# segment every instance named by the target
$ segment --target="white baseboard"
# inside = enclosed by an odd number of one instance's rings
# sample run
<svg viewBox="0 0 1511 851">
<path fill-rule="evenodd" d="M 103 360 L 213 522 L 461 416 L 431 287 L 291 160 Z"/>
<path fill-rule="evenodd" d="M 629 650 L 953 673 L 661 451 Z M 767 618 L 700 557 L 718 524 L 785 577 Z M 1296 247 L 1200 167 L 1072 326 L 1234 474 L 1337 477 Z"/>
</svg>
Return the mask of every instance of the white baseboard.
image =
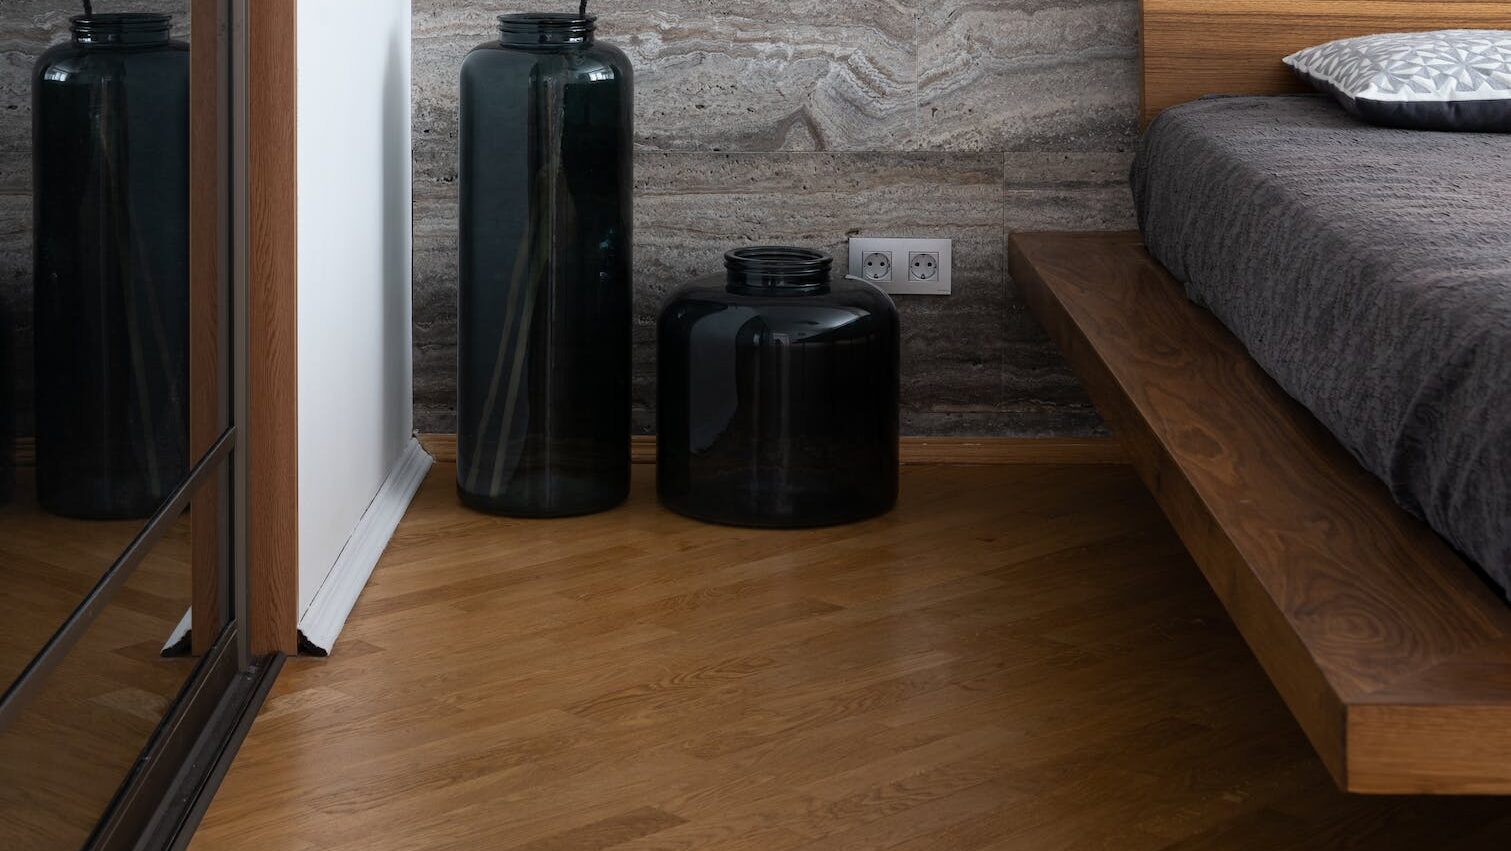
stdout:
<svg viewBox="0 0 1511 851">
<path fill-rule="evenodd" d="M 190 630 L 192 623 L 192 608 L 188 608 L 169 636 L 162 649 L 165 655 L 173 651 L 183 640 Z"/>
<path fill-rule="evenodd" d="M 306 651 L 323 655 L 331 650 L 359 596 L 430 467 L 434 461 L 416 439 L 412 439 L 360 519 L 326 578 L 298 623 Z"/>
</svg>

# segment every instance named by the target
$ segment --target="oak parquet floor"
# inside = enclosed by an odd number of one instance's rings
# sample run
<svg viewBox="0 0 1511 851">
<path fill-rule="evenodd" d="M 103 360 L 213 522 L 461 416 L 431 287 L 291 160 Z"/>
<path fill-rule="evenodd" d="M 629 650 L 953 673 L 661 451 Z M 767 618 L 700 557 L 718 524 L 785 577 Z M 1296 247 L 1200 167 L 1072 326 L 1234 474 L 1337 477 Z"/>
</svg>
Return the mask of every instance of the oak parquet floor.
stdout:
<svg viewBox="0 0 1511 851">
<path fill-rule="evenodd" d="M 651 466 L 636 466 L 633 498 L 617 512 L 573 520 L 517 521 L 470 514 L 452 496 L 453 466 L 437 465 L 414 502 L 330 659 L 289 662 L 196 836 L 194 849 L 952 849 L 1500 849 L 1511 843 L 1511 805 L 1503 799 L 1362 798 L 1340 794 L 1132 470 L 1116 466 L 906 467 L 900 508 L 889 517 L 841 529 L 780 532 L 701 526 L 655 507 Z"/>
<path fill-rule="evenodd" d="M 0 849 L 23 851 L 71 851 L 82 845 L 195 665 L 194 658 L 161 658 L 160 650 L 191 602 L 188 518 L 184 516 L 167 532 L 107 605 L 13 725 L 0 731 Z M 142 521 L 79 521 L 51 516 L 38 509 L 32 495 L 31 468 L 22 468 L 16 498 L 0 508 L 0 688 L 7 687 L 70 614 L 143 525 Z"/>
</svg>

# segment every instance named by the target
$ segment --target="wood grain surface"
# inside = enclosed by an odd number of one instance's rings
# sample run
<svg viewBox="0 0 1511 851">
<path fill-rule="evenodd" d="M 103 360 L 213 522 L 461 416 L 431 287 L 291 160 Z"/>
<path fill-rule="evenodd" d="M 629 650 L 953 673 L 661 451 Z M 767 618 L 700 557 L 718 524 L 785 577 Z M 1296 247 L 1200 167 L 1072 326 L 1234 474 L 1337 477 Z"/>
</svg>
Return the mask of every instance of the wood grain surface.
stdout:
<svg viewBox="0 0 1511 851">
<path fill-rule="evenodd" d="M 192 845 L 202 851 L 254 849 L 758 849 L 764 851 L 1083 849 L 1210 851 L 1406 851 L 1504 848 L 1511 839 L 1511 813 L 1500 799 L 1366 798 L 1339 793 L 1135 474 L 1125 466 L 907 466 L 896 512 L 855 526 L 791 532 L 704 526 L 656 507 L 653 466 L 636 465 L 629 502 L 611 513 L 559 521 L 504 520 L 465 511 L 454 497 L 454 466 L 438 465 L 421 489 L 329 659 L 290 659 Z"/>
<path fill-rule="evenodd" d="M 229 94 L 222 72 L 220 0 L 193 0 L 191 8 L 190 153 L 190 407 L 189 442 L 191 459 L 203 458 L 225 430 L 226 365 L 221 357 L 222 333 L 220 313 L 226 287 L 223 252 L 228 231 L 227 158 L 222 148 L 220 112 Z M 220 489 L 212 484 L 197 491 L 190 515 L 194 594 L 191 636 L 194 654 L 206 653 L 221 629 L 221 553 Z"/>
<path fill-rule="evenodd" d="M 1330 434 L 1265 375 L 1219 322 L 1186 300 L 1180 287 L 1144 250 L 1137 234 L 1015 234 L 1010 249 L 1012 272 L 1030 306 L 1070 360 L 1107 420 L 1339 784 L 1350 791 L 1385 793 L 1511 793 L 1511 607 L 1425 525 L 1406 514 Z"/>
<path fill-rule="evenodd" d="M 1216 0 L 1142 0 L 1142 117 L 1146 124 L 1164 109 L 1209 94 L 1275 94 L 1307 90 L 1280 60 L 1294 51 L 1340 38 L 1375 33 L 1456 28 L 1511 28 L 1511 3 L 1500 0 Z"/>
<path fill-rule="evenodd" d="M 0 731 L 0 848 L 46 851 L 80 848 L 195 664 L 194 658 L 163 659 L 159 652 L 191 601 L 189 520 L 181 517 L 120 589 L 13 724 Z M 0 689 L 7 688 L 141 529 L 142 521 L 80 521 L 47 514 L 35 504 L 32 469 L 19 470 L 15 500 L 0 507 Z"/>
<path fill-rule="evenodd" d="M 298 302 L 297 23 L 297 0 L 262 0 L 248 4 L 248 181 L 249 185 L 248 386 L 249 429 L 242 445 L 248 453 L 249 538 L 248 543 L 248 627 L 253 653 L 296 652 L 298 589 L 298 397 L 297 306 Z"/>
<path fill-rule="evenodd" d="M 1096 438 L 902 437 L 899 448 L 900 464 L 1126 464 L 1126 457 L 1117 441 L 1110 438 Z M 437 461 L 454 463 L 457 457 L 456 434 L 419 434 L 420 443 Z M 631 456 L 634 463 L 654 463 L 656 459 L 655 436 L 637 435 L 631 440 Z"/>
</svg>

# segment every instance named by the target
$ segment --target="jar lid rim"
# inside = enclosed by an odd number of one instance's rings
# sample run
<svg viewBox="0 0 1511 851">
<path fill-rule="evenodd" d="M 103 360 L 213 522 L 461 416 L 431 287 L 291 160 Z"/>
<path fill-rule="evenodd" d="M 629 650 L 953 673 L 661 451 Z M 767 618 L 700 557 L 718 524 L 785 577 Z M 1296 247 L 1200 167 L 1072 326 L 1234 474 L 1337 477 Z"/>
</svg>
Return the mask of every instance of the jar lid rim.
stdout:
<svg viewBox="0 0 1511 851">
<path fill-rule="evenodd" d="M 171 35 L 172 15 L 157 13 L 100 13 L 70 17 L 70 30 L 76 43 L 87 45 L 106 46 L 137 46 L 167 42 Z"/>
<path fill-rule="evenodd" d="M 759 245 L 733 249 L 725 253 L 725 264 L 731 285 L 758 290 L 774 290 L 814 289 L 826 286 L 829 280 L 833 259 L 829 253 L 809 248 L 775 245 Z"/>
<path fill-rule="evenodd" d="M 501 26 L 517 25 L 558 28 L 591 27 L 595 25 L 598 17 L 593 15 L 581 16 L 571 13 L 543 12 L 502 13 L 496 17 Z"/>
<path fill-rule="evenodd" d="M 117 12 L 115 13 L 98 13 L 72 16 L 69 21 L 76 26 L 93 27 L 97 26 L 112 27 L 149 28 L 171 25 L 172 15 L 164 13 L 134 12 Z"/>
<path fill-rule="evenodd" d="M 725 253 L 726 268 L 755 271 L 768 271 L 798 274 L 823 271 L 832 267 L 833 259 L 827 252 L 803 247 L 772 245 L 759 245 L 733 249 Z"/>
</svg>

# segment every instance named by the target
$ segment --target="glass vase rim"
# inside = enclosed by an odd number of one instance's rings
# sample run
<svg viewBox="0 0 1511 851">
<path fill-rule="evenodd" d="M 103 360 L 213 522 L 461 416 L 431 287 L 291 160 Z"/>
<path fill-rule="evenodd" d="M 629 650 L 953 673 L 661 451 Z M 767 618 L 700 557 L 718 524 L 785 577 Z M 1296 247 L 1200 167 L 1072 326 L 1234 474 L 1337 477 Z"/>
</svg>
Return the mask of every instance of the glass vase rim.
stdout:
<svg viewBox="0 0 1511 851">
<path fill-rule="evenodd" d="M 136 44 L 165 41 L 170 37 L 173 19 L 172 14 L 152 12 L 109 12 L 77 15 L 70 17 L 70 31 L 76 41 L 88 44 L 96 43 L 111 44 Z"/>
<path fill-rule="evenodd" d="M 567 12 L 517 12 L 496 15 L 500 31 L 511 32 L 562 31 L 591 32 L 596 28 L 597 16 L 593 15 L 582 16 Z"/>
<path fill-rule="evenodd" d="M 834 256 L 822 250 L 788 245 L 754 245 L 729 250 L 725 254 L 725 266 L 729 285 L 744 291 L 772 291 L 813 290 L 827 287 L 830 280 Z"/>
<path fill-rule="evenodd" d="M 168 13 L 146 12 L 99 12 L 91 14 L 81 14 L 70 17 L 70 23 L 75 28 L 97 28 L 130 31 L 148 31 L 171 26 L 173 16 Z"/>
<path fill-rule="evenodd" d="M 595 40 L 596 16 L 580 16 L 572 13 L 544 12 L 520 12 L 497 15 L 500 44 L 520 48 L 546 48 L 579 47 L 592 44 Z"/>
</svg>

